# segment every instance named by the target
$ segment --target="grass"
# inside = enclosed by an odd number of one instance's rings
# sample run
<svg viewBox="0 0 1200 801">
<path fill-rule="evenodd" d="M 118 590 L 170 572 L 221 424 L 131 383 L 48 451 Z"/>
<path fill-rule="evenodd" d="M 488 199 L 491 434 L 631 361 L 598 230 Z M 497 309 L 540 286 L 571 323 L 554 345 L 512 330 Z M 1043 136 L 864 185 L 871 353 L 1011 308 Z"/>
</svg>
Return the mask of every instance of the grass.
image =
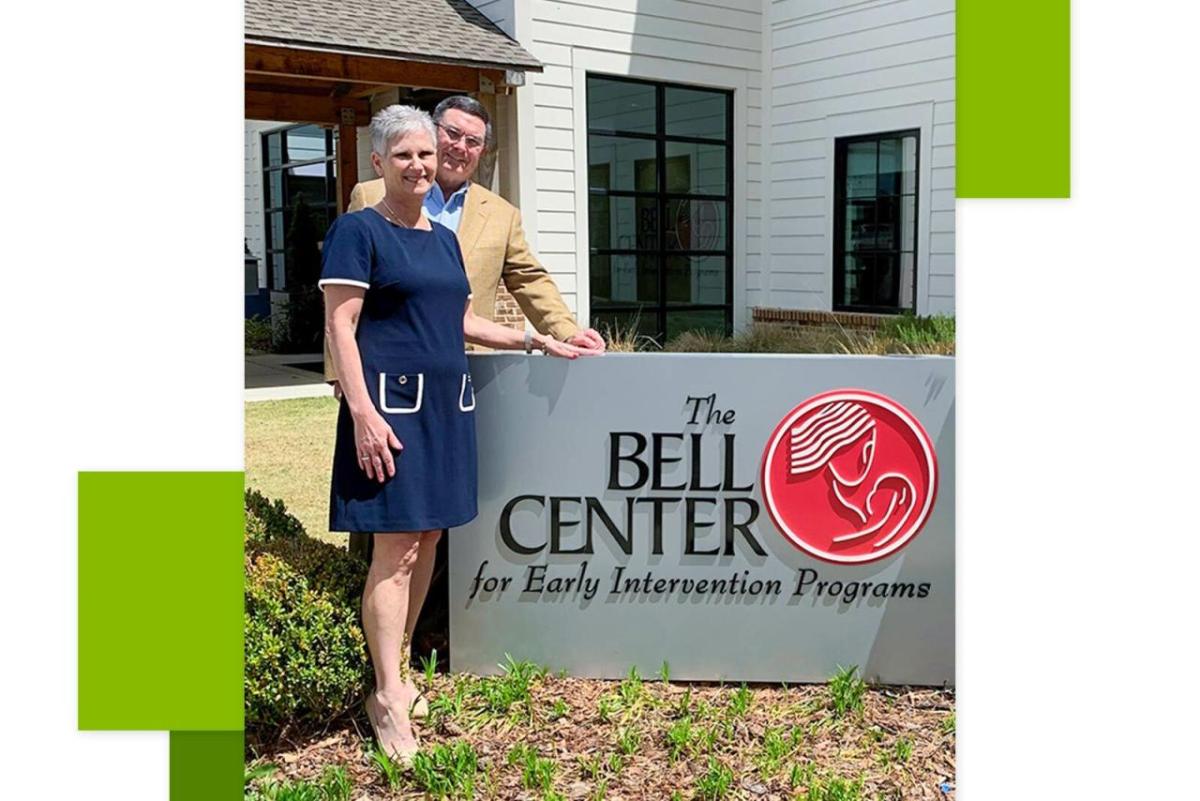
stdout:
<svg viewBox="0 0 1200 801">
<path fill-rule="evenodd" d="M 708 353 L 823 353 L 846 354 L 931 354 L 952 355 L 955 351 L 955 322 L 953 317 L 915 317 L 911 315 L 901 315 L 885 323 L 878 329 L 854 330 L 836 327 L 818 326 L 789 327 L 769 324 L 752 324 L 741 332 L 731 336 L 702 332 L 686 332 L 667 343 L 664 349 L 669 352 Z M 655 349 L 638 340 L 639 350 Z"/>
<path fill-rule="evenodd" d="M 558 768 L 555 762 L 551 759 L 541 757 L 535 748 L 526 744 L 519 744 L 511 749 L 507 756 L 507 765 L 517 765 L 521 771 L 521 783 L 524 788 L 530 790 L 539 790 L 545 793 L 552 791 L 554 779 Z"/>
<path fill-rule="evenodd" d="M 813 780 L 808 786 L 807 792 L 801 797 L 802 801 L 858 801 L 862 800 L 863 783 L 861 779 L 849 781 L 839 777 L 834 777 L 824 780 Z"/>
<path fill-rule="evenodd" d="M 709 757 L 706 772 L 700 776 L 696 784 L 696 798 L 705 801 L 720 801 L 728 796 L 733 784 L 733 772 L 728 766 L 713 757 Z"/>
<path fill-rule="evenodd" d="M 327 766 L 318 781 L 293 780 L 276 781 L 269 778 L 277 769 L 273 764 L 246 771 L 247 790 L 244 801 L 350 801 L 353 785 L 345 769 L 341 766 Z"/>
<path fill-rule="evenodd" d="M 695 732 L 693 728 L 691 716 L 678 720 L 669 727 L 666 733 L 668 747 L 669 759 L 672 763 L 680 759 L 683 755 L 691 753 L 694 747 Z"/>
<path fill-rule="evenodd" d="M 848 668 L 840 668 L 836 674 L 830 679 L 828 686 L 830 698 L 836 717 L 840 718 L 852 713 L 861 713 L 863 709 L 863 697 L 866 691 L 866 684 L 858 675 L 858 669 L 856 665 Z"/>
<path fill-rule="evenodd" d="M 479 766 L 478 757 L 471 743 L 460 741 L 450 744 L 438 744 L 427 750 L 419 751 L 415 756 L 412 769 L 414 783 L 430 797 L 439 799 L 446 798 L 474 798 Z"/>
<path fill-rule="evenodd" d="M 338 403 L 332 398 L 305 398 L 245 403 L 245 482 L 268 497 L 282 499 L 290 513 L 296 516 L 310 535 L 329 542 L 345 544 L 346 535 L 328 531 L 330 477 Z"/>
<path fill-rule="evenodd" d="M 749 709 L 752 697 L 750 690 L 744 682 L 738 689 L 731 694 L 728 709 L 730 716 L 734 718 L 741 718 L 745 716 Z"/>
<path fill-rule="evenodd" d="M 370 758 L 389 789 L 395 791 L 403 785 L 403 768 L 390 757 L 379 745 L 375 744 L 370 753 Z"/>
</svg>

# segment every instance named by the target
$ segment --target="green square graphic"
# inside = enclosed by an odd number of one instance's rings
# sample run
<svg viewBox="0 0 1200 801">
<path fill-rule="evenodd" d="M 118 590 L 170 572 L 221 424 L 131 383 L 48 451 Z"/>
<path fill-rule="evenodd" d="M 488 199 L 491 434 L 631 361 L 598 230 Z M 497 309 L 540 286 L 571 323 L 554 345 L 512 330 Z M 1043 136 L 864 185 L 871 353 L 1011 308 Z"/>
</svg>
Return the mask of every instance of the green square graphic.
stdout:
<svg viewBox="0 0 1200 801">
<path fill-rule="evenodd" d="M 78 476 L 79 729 L 88 730 L 241 730 L 243 722 L 242 472 L 149 473 L 85 472 Z"/>
<path fill-rule="evenodd" d="M 172 731 L 170 735 L 170 801 L 234 801 L 243 797 L 243 781 L 244 737 L 242 731 Z"/>
<path fill-rule="evenodd" d="M 1068 0 L 960 0 L 956 6 L 956 193 L 958 198 L 1066 198 L 1070 196 L 1070 5 Z"/>
</svg>

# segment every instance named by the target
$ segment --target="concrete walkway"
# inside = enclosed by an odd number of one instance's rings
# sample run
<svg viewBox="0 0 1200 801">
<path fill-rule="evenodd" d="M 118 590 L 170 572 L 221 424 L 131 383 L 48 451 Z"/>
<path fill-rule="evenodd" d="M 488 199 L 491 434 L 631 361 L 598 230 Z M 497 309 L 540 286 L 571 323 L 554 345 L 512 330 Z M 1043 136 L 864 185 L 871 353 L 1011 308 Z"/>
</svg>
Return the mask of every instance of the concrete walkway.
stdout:
<svg viewBox="0 0 1200 801">
<path fill-rule="evenodd" d="M 245 357 L 245 398 L 246 402 L 309 397 L 321 397 L 332 396 L 332 389 L 323 381 L 322 354 L 259 354 Z"/>
</svg>

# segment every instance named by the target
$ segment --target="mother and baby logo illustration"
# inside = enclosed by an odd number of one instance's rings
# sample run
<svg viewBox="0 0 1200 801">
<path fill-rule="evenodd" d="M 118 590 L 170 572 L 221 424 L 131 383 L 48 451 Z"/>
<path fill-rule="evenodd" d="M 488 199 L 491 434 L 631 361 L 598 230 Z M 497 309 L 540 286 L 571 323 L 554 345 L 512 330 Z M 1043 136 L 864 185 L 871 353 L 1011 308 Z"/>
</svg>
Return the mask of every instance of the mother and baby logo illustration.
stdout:
<svg viewBox="0 0 1200 801">
<path fill-rule="evenodd" d="M 761 486 L 768 511 L 776 526 L 797 548 L 828 562 L 854 564 L 876 561 L 896 552 L 914 538 L 929 517 L 936 494 L 938 476 L 934 448 L 926 431 L 907 409 L 886 396 L 864 390 L 842 389 L 815 395 L 789 412 L 771 435 L 763 457 Z"/>
</svg>

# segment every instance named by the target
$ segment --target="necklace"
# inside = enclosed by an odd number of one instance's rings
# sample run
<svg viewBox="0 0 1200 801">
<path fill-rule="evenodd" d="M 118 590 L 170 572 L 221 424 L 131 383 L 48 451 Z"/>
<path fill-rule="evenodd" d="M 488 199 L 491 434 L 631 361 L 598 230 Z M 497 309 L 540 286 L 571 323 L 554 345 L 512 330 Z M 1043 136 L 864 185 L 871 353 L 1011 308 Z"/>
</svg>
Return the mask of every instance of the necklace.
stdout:
<svg viewBox="0 0 1200 801">
<path fill-rule="evenodd" d="M 415 226 L 404 222 L 392 208 L 385 198 L 381 198 L 381 202 L 387 211 L 388 212 L 387 217 L 393 222 L 405 228 L 411 229 Z M 422 213 L 419 211 L 418 218 L 418 223 Z"/>
</svg>

